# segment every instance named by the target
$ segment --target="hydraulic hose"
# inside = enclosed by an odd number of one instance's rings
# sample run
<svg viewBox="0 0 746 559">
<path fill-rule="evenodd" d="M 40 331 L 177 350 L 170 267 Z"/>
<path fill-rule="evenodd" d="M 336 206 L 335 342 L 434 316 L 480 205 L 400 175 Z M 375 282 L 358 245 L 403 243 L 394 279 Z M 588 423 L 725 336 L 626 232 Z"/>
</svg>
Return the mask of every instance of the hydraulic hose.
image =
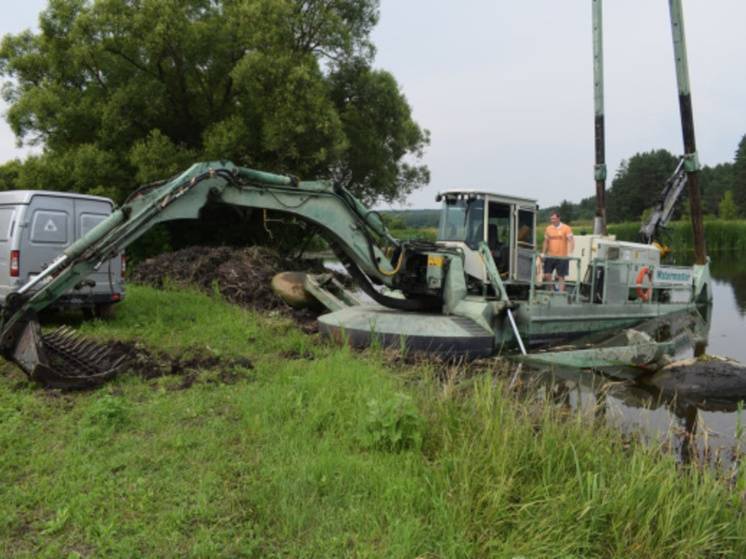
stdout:
<svg viewBox="0 0 746 559">
<path fill-rule="evenodd" d="M 334 250 L 338 257 L 352 277 L 365 293 L 378 303 L 387 307 L 407 311 L 431 311 L 437 309 L 440 305 L 440 300 L 433 298 L 409 299 L 401 299 L 384 295 L 374 288 L 369 279 L 359 268 L 359 267 L 340 251 Z"/>
</svg>

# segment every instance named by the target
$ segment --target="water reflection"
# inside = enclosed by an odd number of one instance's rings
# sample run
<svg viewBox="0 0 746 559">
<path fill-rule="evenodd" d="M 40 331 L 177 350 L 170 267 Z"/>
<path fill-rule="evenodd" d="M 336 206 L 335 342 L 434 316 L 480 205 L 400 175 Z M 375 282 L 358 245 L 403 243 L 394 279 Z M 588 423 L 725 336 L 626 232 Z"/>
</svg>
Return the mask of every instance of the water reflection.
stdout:
<svg viewBox="0 0 746 559">
<path fill-rule="evenodd" d="M 720 284 L 724 284 L 731 287 L 736 306 L 742 317 L 746 314 L 746 254 L 740 253 L 718 253 L 712 258 L 711 267 L 712 278 Z"/>
<path fill-rule="evenodd" d="M 713 279 L 713 301 L 710 334 L 708 340 L 707 353 L 729 357 L 746 363 L 746 303 L 746 253 L 723 252 L 711 254 L 711 272 Z M 682 264 L 688 264 L 692 255 L 685 253 L 677 255 L 677 261 Z"/>
<path fill-rule="evenodd" d="M 573 369 L 537 370 L 523 366 L 513 383 L 543 399 L 547 399 L 562 407 L 591 415 L 631 437 L 637 437 L 650 444 L 658 444 L 670 449 L 682 463 L 694 462 L 711 464 L 726 468 L 733 464 L 734 450 L 738 445 L 738 430 L 740 407 L 738 401 L 718 400 L 693 400 L 666 393 L 644 381 L 614 381 L 602 376 Z"/>
</svg>

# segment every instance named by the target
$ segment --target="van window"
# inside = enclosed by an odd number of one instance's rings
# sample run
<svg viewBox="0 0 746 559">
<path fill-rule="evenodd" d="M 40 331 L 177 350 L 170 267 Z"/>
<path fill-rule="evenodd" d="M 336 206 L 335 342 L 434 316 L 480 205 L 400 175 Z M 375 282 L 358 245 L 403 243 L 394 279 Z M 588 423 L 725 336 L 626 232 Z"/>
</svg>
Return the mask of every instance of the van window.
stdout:
<svg viewBox="0 0 746 559">
<path fill-rule="evenodd" d="M 10 229 L 13 223 L 14 211 L 12 208 L 0 208 L 0 242 L 8 241 L 10 237 L 11 233 Z"/>
<path fill-rule="evenodd" d="M 60 211 L 44 210 L 35 211 L 32 219 L 31 234 L 30 238 L 32 242 L 40 243 L 57 244 L 63 245 L 67 243 L 68 219 L 68 214 Z"/>
<path fill-rule="evenodd" d="M 80 235 L 81 237 L 85 235 L 97 225 L 107 218 L 107 215 L 100 214 L 86 213 L 82 213 L 79 218 L 80 220 L 79 225 Z"/>
</svg>

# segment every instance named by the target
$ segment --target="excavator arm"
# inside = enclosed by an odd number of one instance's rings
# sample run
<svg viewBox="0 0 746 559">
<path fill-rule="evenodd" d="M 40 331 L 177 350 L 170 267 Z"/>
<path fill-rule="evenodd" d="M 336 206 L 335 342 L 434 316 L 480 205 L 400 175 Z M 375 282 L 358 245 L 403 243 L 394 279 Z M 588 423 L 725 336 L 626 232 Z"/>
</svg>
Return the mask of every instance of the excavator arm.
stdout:
<svg viewBox="0 0 746 559">
<path fill-rule="evenodd" d="M 683 157 L 679 162 L 674 172 L 667 180 L 656 204 L 652 209 L 652 212 L 646 223 L 642 225 L 639 233 L 642 242 L 650 244 L 656 241 L 662 243 L 662 236 L 668 224 L 673 217 L 674 212 L 687 184 L 688 177 L 685 165 L 686 161 Z"/>
<path fill-rule="evenodd" d="M 114 374 L 122 361 L 109 355 L 103 347 L 76 338 L 71 331 L 64 329 L 43 335 L 35 316 L 94 270 L 124 249 L 158 223 L 181 219 L 198 219 L 202 208 L 210 202 L 257 209 L 282 211 L 299 217 L 316 225 L 335 250 L 362 288 L 381 304 L 404 310 L 421 310 L 438 306 L 441 302 L 442 279 L 434 281 L 427 271 L 429 256 L 436 253 L 447 258 L 453 256 L 448 250 L 420 243 L 401 243 L 391 236 L 377 213 L 369 210 L 347 190 L 328 181 L 300 181 L 293 176 L 273 174 L 237 166 L 227 161 L 197 163 L 175 178 L 139 189 L 109 217 L 73 244 L 41 274 L 7 297 L 0 325 L 0 349 L 5 357 L 19 365 L 30 378 L 52 386 L 83 387 L 97 384 Z M 387 297 L 374 288 L 374 284 L 401 290 L 403 297 Z M 394 249 L 391 259 L 384 253 L 382 243 Z"/>
</svg>

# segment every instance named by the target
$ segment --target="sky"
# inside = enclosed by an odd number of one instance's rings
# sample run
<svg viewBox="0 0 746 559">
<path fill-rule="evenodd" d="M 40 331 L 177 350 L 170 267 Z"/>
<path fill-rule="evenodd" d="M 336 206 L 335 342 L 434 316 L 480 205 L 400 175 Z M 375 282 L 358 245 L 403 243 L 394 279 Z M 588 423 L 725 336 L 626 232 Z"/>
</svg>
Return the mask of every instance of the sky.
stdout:
<svg viewBox="0 0 746 559">
<path fill-rule="evenodd" d="M 413 109 L 415 120 L 432 134 L 424 159 L 431 172 L 431 184 L 411 195 L 405 205 L 413 208 L 436 207 L 435 194 L 444 189 L 466 187 L 536 198 L 543 207 L 566 200 L 577 201 L 594 193 L 591 0 L 381 0 L 380 21 L 372 36 L 377 48 L 375 66 L 392 72 Z M 604 17 L 607 163 L 611 180 L 621 161 L 636 153 L 662 148 L 681 154 L 682 146 L 668 5 L 667 0 L 605 0 Z M 738 143 L 746 132 L 746 32 L 746 3 L 742 0 L 684 0 L 684 7 L 696 133 L 701 162 L 711 165 L 732 160 Z M 0 35 L 35 27 L 39 11 L 46 5 L 46 0 L 0 1 L 13 7 L 0 17 Z M 0 125 L 0 161 L 26 155 L 28 148 L 17 149 L 13 134 L 4 121 Z"/>
</svg>

